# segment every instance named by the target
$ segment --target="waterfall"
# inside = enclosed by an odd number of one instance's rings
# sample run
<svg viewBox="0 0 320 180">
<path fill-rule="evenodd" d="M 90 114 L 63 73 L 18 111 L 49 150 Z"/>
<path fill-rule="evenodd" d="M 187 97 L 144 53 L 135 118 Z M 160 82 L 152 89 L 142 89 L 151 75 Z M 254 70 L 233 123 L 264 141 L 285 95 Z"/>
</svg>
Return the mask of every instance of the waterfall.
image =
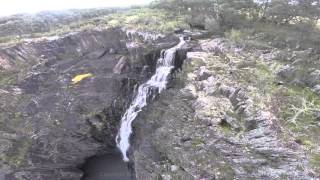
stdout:
<svg viewBox="0 0 320 180">
<path fill-rule="evenodd" d="M 132 132 L 132 123 L 137 116 L 139 112 L 141 112 L 143 107 L 147 106 L 147 100 L 150 95 L 152 95 L 152 89 L 158 89 L 158 93 L 161 93 L 166 87 L 169 75 L 174 67 L 174 63 L 175 55 L 178 49 L 182 47 L 185 43 L 184 39 L 181 36 L 179 44 L 163 52 L 157 62 L 157 66 L 155 74 L 145 83 L 139 86 L 137 94 L 129 107 L 126 111 L 121 120 L 121 125 L 118 133 L 116 139 L 117 146 L 120 150 L 123 156 L 123 160 L 127 162 L 129 159 L 127 155 L 127 152 L 130 146 L 130 136 Z"/>
</svg>

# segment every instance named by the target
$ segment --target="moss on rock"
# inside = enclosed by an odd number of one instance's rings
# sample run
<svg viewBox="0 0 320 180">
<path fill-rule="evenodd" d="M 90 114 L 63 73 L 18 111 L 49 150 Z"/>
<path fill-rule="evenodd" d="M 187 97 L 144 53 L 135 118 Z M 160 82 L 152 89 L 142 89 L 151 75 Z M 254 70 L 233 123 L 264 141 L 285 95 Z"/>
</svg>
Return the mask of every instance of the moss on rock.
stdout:
<svg viewBox="0 0 320 180">
<path fill-rule="evenodd" d="M 3 157 L 4 161 L 8 163 L 11 166 L 18 168 L 26 164 L 27 162 L 27 156 L 30 151 L 29 150 L 31 147 L 31 139 L 27 138 L 22 138 L 16 142 L 8 153 Z"/>
</svg>

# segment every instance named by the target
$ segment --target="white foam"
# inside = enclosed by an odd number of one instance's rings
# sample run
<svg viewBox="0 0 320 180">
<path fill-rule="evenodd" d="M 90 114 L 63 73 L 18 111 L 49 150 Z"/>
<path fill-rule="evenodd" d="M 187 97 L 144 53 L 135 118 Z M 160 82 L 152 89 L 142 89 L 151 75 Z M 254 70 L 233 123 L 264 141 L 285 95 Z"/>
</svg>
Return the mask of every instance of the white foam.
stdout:
<svg viewBox="0 0 320 180">
<path fill-rule="evenodd" d="M 185 44 L 184 38 L 180 38 L 180 43 L 174 47 L 169 49 L 164 52 L 163 57 L 160 57 L 157 62 L 157 68 L 155 74 L 145 83 L 139 86 L 137 94 L 134 99 L 130 106 L 126 111 L 121 120 L 121 125 L 118 134 L 116 138 L 117 147 L 121 150 L 123 157 L 123 161 L 129 161 L 127 154 L 127 152 L 130 147 L 130 137 L 132 133 L 132 123 L 137 116 L 139 112 L 141 112 L 143 107 L 147 106 L 147 99 L 152 95 L 153 89 L 158 89 L 158 93 L 160 93 L 166 88 L 169 76 L 171 72 L 174 67 L 174 62 L 175 54 L 179 48 Z"/>
</svg>

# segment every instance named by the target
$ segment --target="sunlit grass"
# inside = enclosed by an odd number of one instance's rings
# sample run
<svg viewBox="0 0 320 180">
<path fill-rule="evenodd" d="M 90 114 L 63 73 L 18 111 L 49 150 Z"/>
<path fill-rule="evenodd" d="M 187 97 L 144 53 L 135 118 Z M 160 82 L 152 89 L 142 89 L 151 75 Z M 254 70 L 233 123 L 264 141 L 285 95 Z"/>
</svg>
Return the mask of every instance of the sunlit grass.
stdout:
<svg viewBox="0 0 320 180">
<path fill-rule="evenodd" d="M 169 11 L 158 9 L 141 8 L 143 9 L 132 9 L 127 11 L 114 13 L 108 15 L 96 17 L 88 20 L 81 21 L 77 21 L 66 25 L 62 25 L 58 28 L 53 29 L 47 32 L 40 32 L 22 35 L 23 36 L 12 36 L 0 37 L 0 46 L 5 46 L 18 43 L 26 39 L 31 39 L 43 37 L 58 36 L 64 35 L 68 33 L 93 29 L 99 27 L 97 28 L 105 29 L 113 27 L 123 27 L 130 28 L 142 31 L 147 31 L 157 33 L 167 33 L 171 32 L 175 29 L 180 27 L 186 29 L 189 27 L 185 20 L 186 17 L 181 15 L 179 16 Z"/>
<path fill-rule="evenodd" d="M 185 22 L 185 16 L 177 16 L 171 12 L 163 10 L 151 9 L 145 8 L 143 9 L 137 9 L 133 10 L 123 13 L 112 14 L 108 16 L 104 17 L 104 22 L 105 20 L 107 26 L 119 26 L 132 28 L 143 31 L 149 31 L 162 33 L 166 33 L 172 31 L 176 28 L 180 27 L 185 28 L 189 27 Z M 113 23 L 118 22 L 120 23 Z"/>
</svg>

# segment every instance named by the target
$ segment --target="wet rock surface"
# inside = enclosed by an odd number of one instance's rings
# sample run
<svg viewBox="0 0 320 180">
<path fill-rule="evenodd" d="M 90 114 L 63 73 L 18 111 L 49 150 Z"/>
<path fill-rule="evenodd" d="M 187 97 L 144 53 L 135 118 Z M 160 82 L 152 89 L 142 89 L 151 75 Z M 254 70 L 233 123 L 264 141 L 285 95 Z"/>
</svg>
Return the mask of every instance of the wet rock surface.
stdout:
<svg viewBox="0 0 320 180">
<path fill-rule="evenodd" d="M 135 87 L 146 80 L 149 74 L 153 73 L 156 58 L 160 55 L 160 49 L 168 45 L 157 45 L 162 42 L 152 41 L 148 42 L 148 46 L 142 46 L 142 42 L 135 47 L 141 50 L 133 54 L 125 43 L 134 43 L 135 40 L 128 39 L 124 31 L 116 29 L 86 31 L 51 40 L 23 43 L 1 50 L 0 55 L 11 67 L 6 69 L 2 83 L 0 97 L 0 170 L 0 178 L 7 180 L 17 180 L 28 179 L 33 180 L 79 179 L 84 175 L 79 167 L 88 157 L 111 153 L 115 147 L 115 136 L 118 130 L 119 121 L 125 109 L 131 101 Z M 144 76 L 140 73 L 145 65 L 150 67 Z M 177 43 L 176 39 L 172 38 L 169 44 Z M 118 161 L 119 168 L 124 166 Z M 111 154 L 107 159 L 112 160 Z"/>
<path fill-rule="evenodd" d="M 129 169 L 127 164 L 123 162 L 122 157 L 120 153 L 118 153 L 114 152 L 109 154 L 90 158 L 82 168 L 84 171 L 85 176 L 80 180 L 109 180 L 107 179 L 114 180 L 130 180 L 134 179 Z"/>
</svg>

